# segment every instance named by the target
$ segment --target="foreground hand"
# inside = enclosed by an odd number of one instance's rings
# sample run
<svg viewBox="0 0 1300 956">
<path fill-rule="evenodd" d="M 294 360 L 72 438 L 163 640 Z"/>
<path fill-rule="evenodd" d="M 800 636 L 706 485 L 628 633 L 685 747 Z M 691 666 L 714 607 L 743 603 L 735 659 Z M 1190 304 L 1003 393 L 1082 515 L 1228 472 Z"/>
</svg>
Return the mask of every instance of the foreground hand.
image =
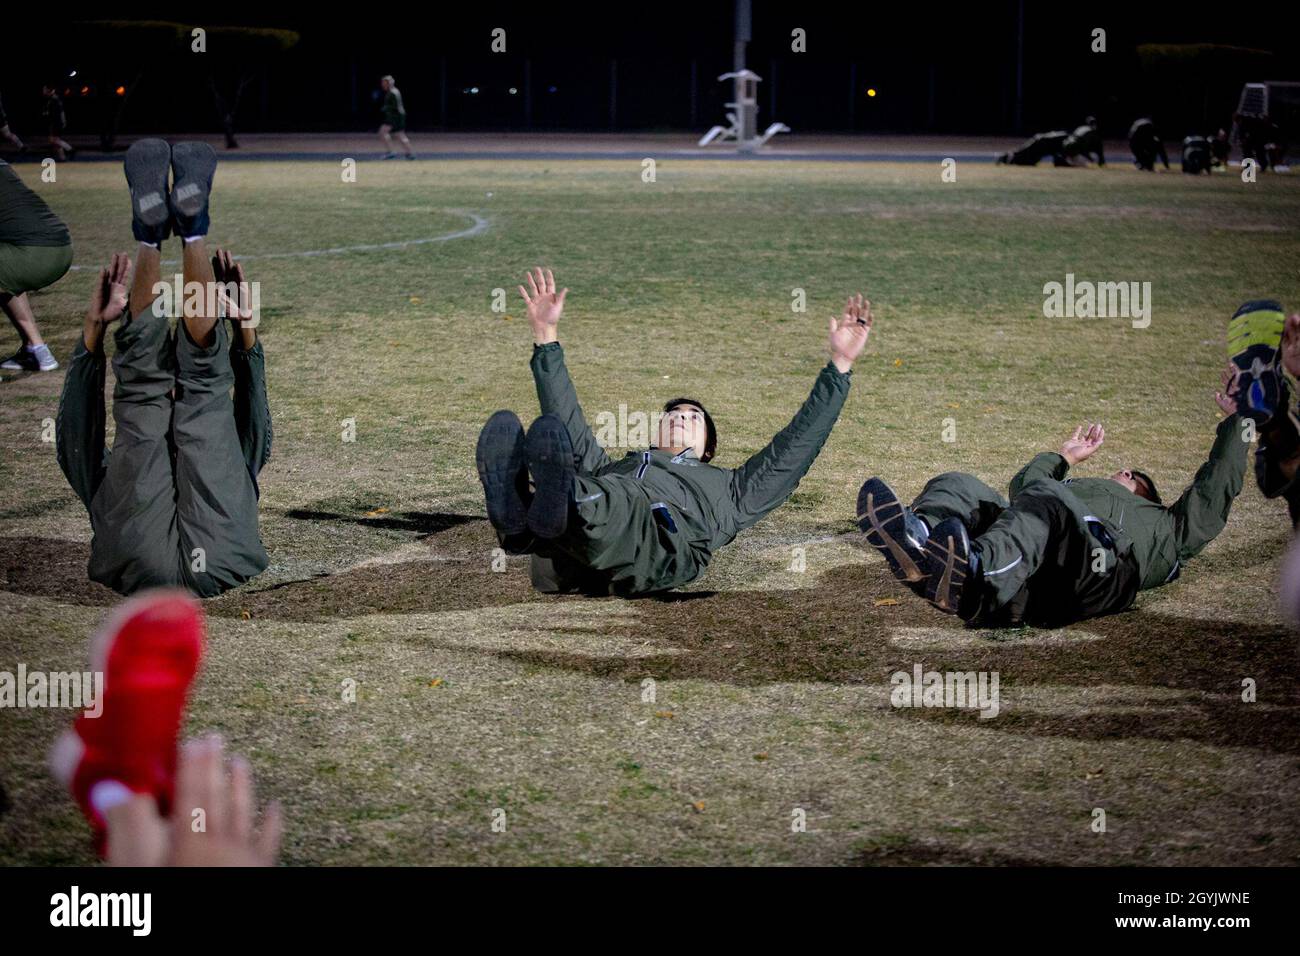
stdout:
<svg viewBox="0 0 1300 956">
<path fill-rule="evenodd" d="M 1215 392 L 1215 400 L 1221 410 L 1227 415 L 1235 414 L 1238 410 L 1236 398 L 1240 385 L 1240 371 L 1233 363 L 1229 362 L 1222 376 L 1222 391 Z"/>
<path fill-rule="evenodd" d="M 557 326 L 568 290 L 564 288 L 557 293 L 552 270 L 539 268 L 527 273 L 528 289 L 521 285 L 519 290 L 525 301 L 528 319 L 533 332 L 535 343 L 539 345 L 558 341 Z"/>
<path fill-rule="evenodd" d="M 1072 466 L 1089 458 L 1102 444 L 1104 440 L 1104 428 L 1099 424 L 1094 423 L 1089 426 L 1085 433 L 1084 426 L 1077 427 L 1072 435 L 1061 447 L 1060 454 Z"/>
<path fill-rule="evenodd" d="M 170 821 L 160 816 L 152 797 L 142 794 L 107 813 L 107 863 L 118 866 L 272 866 L 277 860 L 282 828 L 280 809 L 275 803 L 267 809 L 261 829 L 254 829 L 255 799 L 250 768 L 238 756 L 227 763 L 220 738 L 210 737 L 184 743 L 178 762 L 175 806 Z"/>
<path fill-rule="evenodd" d="M 865 346 L 874 322 L 870 301 L 865 299 L 860 293 L 855 297 L 850 295 L 840 319 L 830 318 L 829 345 L 832 362 L 840 372 L 847 373 Z"/>
</svg>

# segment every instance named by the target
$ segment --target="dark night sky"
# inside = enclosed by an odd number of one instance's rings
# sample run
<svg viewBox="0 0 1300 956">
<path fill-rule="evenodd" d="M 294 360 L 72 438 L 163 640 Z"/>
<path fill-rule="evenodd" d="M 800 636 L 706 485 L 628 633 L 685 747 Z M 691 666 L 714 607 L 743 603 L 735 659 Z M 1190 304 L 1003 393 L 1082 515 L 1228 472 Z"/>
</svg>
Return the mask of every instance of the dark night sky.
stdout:
<svg viewBox="0 0 1300 956">
<path fill-rule="evenodd" d="M 714 78 L 731 66 L 732 0 L 700 0 L 694 3 L 609 3 L 598 6 L 495 3 L 364 6 L 360 17 L 333 5 L 305 9 L 221 5 L 212 15 L 198 7 L 133 5 L 131 18 L 280 27 L 300 33 L 298 46 L 254 70 L 237 121 L 243 129 L 365 130 L 378 124 L 372 92 L 381 73 L 394 73 L 404 91 L 412 129 L 509 129 L 538 129 L 703 129 L 720 120 L 726 91 Z M 866 4 L 767 3 L 757 0 L 747 63 L 767 79 L 760 91 L 760 124 L 779 118 L 798 130 L 1015 133 L 1017 0 L 959 4 Z M 1199 10 L 1112 0 L 1071 5 L 1025 0 L 1022 128 L 1076 125 L 1089 112 L 1098 114 L 1107 133 L 1121 135 L 1137 112 L 1156 112 L 1171 136 L 1186 128 L 1227 122 L 1244 79 L 1298 79 L 1300 41 L 1281 4 Z M 209 53 L 123 50 L 113 57 L 77 41 L 71 21 L 107 15 L 60 6 L 58 14 L 6 13 L 9 52 L 0 69 L 0 90 L 17 127 L 36 125 L 40 78 L 78 67 L 98 93 L 141 77 L 121 118 L 121 130 L 173 133 L 216 128 L 206 75 L 214 63 L 223 82 L 232 83 L 241 64 Z M 1272 58 L 1231 57 L 1179 73 L 1151 71 L 1134 52 L 1141 43 L 1213 43 L 1273 52 Z M 94 94 L 67 103 L 71 130 L 93 131 L 103 114 Z M 507 30 L 507 53 L 490 53 L 490 31 L 499 26 Z M 1093 27 L 1107 29 L 1107 53 L 1094 55 L 1089 48 Z M 795 26 L 807 30 L 808 53 L 791 53 L 790 34 Z"/>
</svg>

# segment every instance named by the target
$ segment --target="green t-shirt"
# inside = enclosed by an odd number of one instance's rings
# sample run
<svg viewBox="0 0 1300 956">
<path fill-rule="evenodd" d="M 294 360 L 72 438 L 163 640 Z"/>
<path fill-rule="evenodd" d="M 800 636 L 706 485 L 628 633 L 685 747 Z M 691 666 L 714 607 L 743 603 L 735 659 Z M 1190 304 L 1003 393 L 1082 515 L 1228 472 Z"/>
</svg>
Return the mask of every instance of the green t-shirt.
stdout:
<svg viewBox="0 0 1300 956">
<path fill-rule="evenodd" d="M 51 247 L 69 245 L 71 240 L 68 228 L 38 195 L 24 185 L 10 165 L 0 159 L 0 243 L 14 245 Z"/>
<path fill-rule="evenodd" d="M 394 125 L 403 121 L 405 117 L 405 111 L 400 91 L 394 86 L 387 93 L 383 101 L 382 111 L 384 122 L 390 125 Z"/>
</svg>

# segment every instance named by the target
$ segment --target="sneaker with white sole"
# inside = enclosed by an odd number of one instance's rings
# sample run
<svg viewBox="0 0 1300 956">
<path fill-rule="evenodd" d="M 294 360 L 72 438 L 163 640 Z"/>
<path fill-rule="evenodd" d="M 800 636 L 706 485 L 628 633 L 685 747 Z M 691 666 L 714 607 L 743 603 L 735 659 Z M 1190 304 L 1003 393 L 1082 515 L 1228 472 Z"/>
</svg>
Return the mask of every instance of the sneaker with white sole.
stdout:
<svg viewBox="0 0 1300 956">
<path fill-rule="evenodd" d="M 0 364 L 0 370 L 38 372 L 58 370 L 59 364 L 45 343 L 35 346 L 23 346 L 12 356 Z"/>
</svg>

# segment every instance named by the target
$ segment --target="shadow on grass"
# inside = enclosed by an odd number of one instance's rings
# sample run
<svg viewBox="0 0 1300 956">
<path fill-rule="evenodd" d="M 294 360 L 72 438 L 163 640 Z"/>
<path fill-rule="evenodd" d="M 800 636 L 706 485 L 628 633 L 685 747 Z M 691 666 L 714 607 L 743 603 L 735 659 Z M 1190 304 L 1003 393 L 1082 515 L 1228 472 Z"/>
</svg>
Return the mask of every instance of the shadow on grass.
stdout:
<svg viewBox="0 0 1300 956">
<path fill-rule="evenodd" d="M 431 557 L 384 564 L 382 559 L 335 573 L 263 587 L 243 587 L 210 601 L 204 606 L 212 616 L 307 623 L 379 614 L 390 615 L 448 612 L 509 605 L 539 598 L 516 566 L 503 574 L 492 570 L 496 539 L 484 517 L 457 514 L 406 512 L 391 514 L 346 515 L 330 511 L 302 510 L 288 511 L 288 517 L 309 521 L 356 524 L 374 528 L 411 532 L 414 540 L 437 539 Z"/>
<path fill-rule="evenodd" d="M 88 580 L 87 569 L 90 553 L 89 543 L 37 537 L 0 537 L 0 590 L 32 596 L 48 598 L 70 604 L 94 606 L 111 606 L 121 599 L 109 588 Z"/>
<path fill-rule="evenodd" d="M 946 723 L 970 721 L 970 726 L 1009 733 L 1093 740 L 1137 738 L 1183 740 L 1300 754 L 1300 673 L 1293 632 L 1279 624 L 1197 620 L 1141 609 L 1052 631 L 973 632 L 899 588 L 881 562 L 829 569 L 804 589 L 681 593 L 631 602 L 609 599 L 555 598 L 535 594 L 518 558 L 504 574 L 491 570 L 495 537 L 482 517 L 418 513 L 353 518 L 324 511 L 318 521 L 382 522 L 437 541 L 429 559 L 367 564 L 319 578 L 237 590 L 205 604 L 210 615 L 308 623 L 378 614 L 438 613 L 562 600 L 609 606 L 608 620 L 584 613 L 581 625 L 551 629 L 561 647 L 478 650 L 502 659 L 613 680 L 700 680 L 744 686 L 783 682 L 884 685 L 897 670 L 998 671 L 1002 692 L 1012 703 L 994 720 L 981 720 L 974 711 L 934 708 L 896 711 L 898 718 Z M 85 579 L 87 545 L 40 538 L 2 538 L 0 544 L 3 589 L 76 603 L 110 606 L 116 595 Z M 1038 686 L 1082 688 L 1107 686 L 1209 693 L 1210 698 L 1128 694 L 1121 705 L 1070 706 L 1054 712 L 1014 706 L 1016 690 Z M 632 658 L 610 656 L 605 645 L 583 653 L 583 643 L 626 638 L 630 632 L 664 653 Z M 1242 679 L 1254 680 L 1259 703 L 1241 702 Z M 897 598 L 895 605 L 875 606 L 878 598 Z M 395 638 L 427 643 L 426 635 Z"/>
</svg>

